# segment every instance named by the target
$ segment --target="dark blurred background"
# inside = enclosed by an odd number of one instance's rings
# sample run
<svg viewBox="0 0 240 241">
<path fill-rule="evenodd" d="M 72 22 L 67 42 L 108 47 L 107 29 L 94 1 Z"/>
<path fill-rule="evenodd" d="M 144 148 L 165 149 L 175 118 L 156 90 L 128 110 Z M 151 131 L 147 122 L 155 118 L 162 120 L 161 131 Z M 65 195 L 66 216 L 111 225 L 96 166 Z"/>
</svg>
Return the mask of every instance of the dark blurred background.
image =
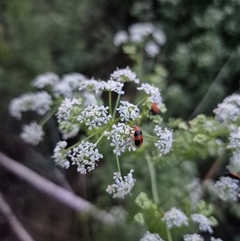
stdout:
<svg viewBox="0 0 240 241">
<path fill-rule="evenodd" d="M 180 117 L 187 120 L 202 112 L 212 116 L 212 109 L 228 95 L 239 90 L 240 68 L 239 60 L 240 52 L 239 40 L 240 36 L 240 0 L 193 1 L 181 0 L 151 0 L 145 1 L 131 0 L 121 1 L 99 0 L 10 0 L 2 0 L 1 5 L 1 23 L 0 27 L 1 41 L 1 107 L 0 111 L 1 135 L 0 150 L 49 179 L 60 184 L 58 175 L 62 175 L 50 160 L 54 146 L 59 137 L 54 132 L 56 124 L 53 120 L 48 123 L 48 139 L 37 147 L 33 148 L 23 143 L 18 136 L 22 125 L 29 116 L 19 122 L 10 118 L 8 112 L 8 105 L 11 99 L 20 95 L 34 90 L 30 83 L 37 75 L 47 72 L 54 72 L 60 76 L 74 72 L 79 72 L 90 78 L 107 79 L 112 71 L 117 67 L 121 68 L 134 66 L 134 61 L 127 56 L 120 47 L 113 46 L 113 35 L 121 29 L 126 30 L 133 23 L 149 21 L 159 26 L 165 32 L 167 39 L 155 63 L 161 65 L 167 74 L 164 88 L 161 93 L 168 109 L 166 117 Z M 121 231 L 122 236 L 115 236 L 115 240 L 127 240 L 131 236 L 134 241 L 139 239 L 138 227 L 131 223 L 132 228 L 117 227 L 107 228 L 95 221 L 87 220 L 77 216 L 73 211 L 40 193 L 13 175 L 7 172 L 1 166 L 1 190 L 9 204 L 30 233 L 39 241 L 84 240 L 110 240 L 108 236 Z M 79 195 L 105 209 L 111 204 L 128 205 L 134 211 L 134 204 L 128 204 L 109 199 L 99 198 L 105 188 L 98 189 L 99 184 L 92 175 L 86 176 L 77 175 L 74 170 L 69 169 L 65 174 L 72 188 Z M 2 216 L 0 216 L 1 234 L 1 240 L 8 241 L 17 240 Z M 100 170 L 98 176 L 103 175 Z M 152 74 L 150 69 L 147 74 Z M 230 222 L 235 223 L 230 217 Z"/>
</svg>

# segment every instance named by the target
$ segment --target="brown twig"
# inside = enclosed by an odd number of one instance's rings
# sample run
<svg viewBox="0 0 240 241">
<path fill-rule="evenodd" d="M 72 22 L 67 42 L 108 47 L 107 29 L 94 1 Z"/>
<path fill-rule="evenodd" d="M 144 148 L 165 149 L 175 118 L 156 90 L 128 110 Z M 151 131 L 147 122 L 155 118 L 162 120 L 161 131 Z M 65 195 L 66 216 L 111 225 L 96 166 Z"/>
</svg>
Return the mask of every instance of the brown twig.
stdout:
<svg viewBox="0 0 240 241">
<path fill-rule="evenodd" d="M 96 206 L 76 195 L 72 192 L 63 188 L 44 178 L 38 174 L 32 171 L 28 168 L 19 163 L 0 152 L 0 164 L 8 170 L 27 182 L 38 190 L 43 192 L 54 198 L 60 202 L 77 211 L 84 213 L 90 214 L 94 217 L 106 224 L 112 224 L 118 221 L 117 218 L 103 210 L 99 210 Z"/>
<path fill-rule="evenodd" d="M 14 214 L 11 209 L 7 202 L 4 199 L 2 193 L 0 193 L 0 210 L 3 215 L 4 215 L 12 229 L 18 238 L 22 241 L 34 241 L 34 240 L 29 233 L 28 233 L 20 222 Z"/>
</svg>

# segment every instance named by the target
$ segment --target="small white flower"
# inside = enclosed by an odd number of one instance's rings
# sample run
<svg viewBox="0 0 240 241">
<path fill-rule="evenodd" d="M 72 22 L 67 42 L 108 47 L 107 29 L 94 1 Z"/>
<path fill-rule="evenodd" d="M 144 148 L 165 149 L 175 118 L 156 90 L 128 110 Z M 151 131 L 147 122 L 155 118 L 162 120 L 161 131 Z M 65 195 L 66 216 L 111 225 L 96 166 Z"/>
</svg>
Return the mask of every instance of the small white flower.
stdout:
<svg viewBox="0 0 240 241">
<path fill-rule="evenodd" d="M 124 121 L 128 122 L 129 120 L 133 120 L 133 121 L 137 119 L 138 117 L 139 119 L 139 114 L 140 110 L 139 109 L 136 105 L 132 104 L 127 101 L 120 101 L 121 104 L 117 110 L 119 112 L 121 119 L 121 121 Z"/>
<path fill-rule="evenodd" d="M 120 173 L 119 172 L 115 172 L 114 175 L 113 180 L 114 178 L 114 182 L 113 184 L 108 186 L 106 190 L 109 194 L 113 194 L 113 198 L 122 198 L 131 192 L 132 189 L 136 180 L 134 179 L 133 178 L 132 173 L 135 172 L 131 169 L 127 176 L 122 177 Z"/>
<path fill-rule="evenodd" d="M 229 138 L 229 145 L 226 147 L 229 148 L 237 150 L 240 150 L 240 127 L 235 127 L 231 132 Z"/>
<path fill-rule="evenodd" d="M 151 41 L 149 42 L 147 42 L 145 46 L 145 50 L 148 56 L 152 58 L 156 56 L 160 53 L 160 49 L 159 47 L 155 42 Z"/>
<path fill-rule="evenodd" d="M 160 234 L 155 233 L 151 233 L 148 231 L 146 231 L 143 236 L 140 240 L 141 241 L 165 241 L 158 235 Z"/>
<path fill-rule="evenodd" d="M 194 222 L 198 223 L 199 227 L 199 230 L 202 231 L 206 231 L 210 233 L 214 233 L 213 232 L 210 222 L 208 218 L 201 214 L 192 214 L 191 217 Z"/>
<path fill-rule="evenodd" d="M 27 143 L 32 145 L 36 145 L 41 141 L 42 141 L 44 134 L 43 129 L 42 131 L 42 126 L 39 125 L 35 122 L 33 122 L 28 125 L 24 125 L 23 127 L 23 131 L 20 135 L 20 138 L 26 142 Z"/>
<path fill-rule="evenodd" d="M 211 241 L 224 241 L 222 239 L 218 238 L 211 237 Z"/>
<path fill-rule="evenodd" d="M 134 82 L 138 84 L 139 83 L 139 79 L 137 78 L 135 73 L 132 72 L 129 68 L 128 66 L 127 68 L 123 69 L 118 69 L 113 72 L 110 77 L 111 80 L 114 80 L 120 82 Z"/>
<path fill-rule="evenodd" d="M 151 103 L 155 103 L 159 106 L 163 105 L 162 104 L 162 100 L 159 89 L 147 83 L 143 83 L 140 87 L 136 88 L 139 90 L 143 90 L 147 95 L 150 95 L 150 101 Z"/>
<path fill-rule="evenodd" d="M 43 91 L 41 92 L 24 94 L 17 98 L 14 98 L 11 102 L 9 108 L 10 115 L 16 118 L 21 119 L 22 115 L 21 113 L 23 112 L 30 111 L 34 111 L 38 114 L 40 115 L 44 115 L 50 108 L 52 101 L 51 97 L 47 92 Z"/>
<path fill-rule="evenodd" d="M 216 182 L 214 186 L 216 189 L 216 193 L 218 194 L 219 198 L 225 201 L 228 200 L 232 200 L 237 201 L 237 200 L 239 193 L 239 189 L 238 180 L 233 179 L 229 177 L 220 177 L 220 180 Z"/>
<path fill-rule="evenodd" d="M 154 129 L 154 132 L 155 130 L 157 137 L 158 135 L 159 140 L 155 143 L 154 144 L 157 148 L 159 151 L 159 156 L 163 155 L 161 154 L 166 154 L 170 151 L 172 144 L 173 141 L 172 136 L 172 131 L 171 131 L 166 128 L 163 131 L 162 128 L 160 126 L 156 125 Z"/>
<path fill-rule="evenodd" d="M 204 241 L 204 239 L 198 234 L 187 234 L 183 236 L 184 240 L 185 241 Z"/>
<path fill-rule="evenodd" d="M 65 141 L 61 141 L 59 142 L 58 142 L 54 150 L 54 154 L 53 156 L 55 164 L 58 165 L 62 166 L 62 167 L 67 169 L 68 167 L 69 169 L 70 163 L 67 159 L 67 151 L 65 149 L 67 145 L 67 142 Z"/>
<path fill-rule="evenodd" d="M 226 123 L 237 121 L 236 120 L 239 118 L 240 114 L 240 95 L 238 94 L 233 94 L 233 95 L 226 97 L 221 104 L 218 104 L 218 107 L 213 111 L 215 114 L 215 119 L 221 123 L 227 124 Z"/>
<path fill-rule="evenodd" d="M 230 157 L 230 162 L 228 166 L 227 167 L 228 170 L 232 172 L 239 173 L 240 173 L 240 150 L 236 150 L 238 151 L 233 152 L 233 154 L 231 158 Z"/>
<path fill-rule="evenodd" d="M 124 94 L 124 91 L 122 89 L 124 85 L 123 83 L 117 81 L 111 80 L 106 81 L 108 82 L 104 82 L 104 83 L 101 87 L 100 89 L 106 91 L 112 91 L 117 93 L 118 94 L 122 94 L 120 95 Z"/>
<path fill-rule="evenodd" d="M 108 115 L 108 111 L 106 111 L 110 108 L 108 106 L 104 107 L 103 105 L 101 106 L 94 105 L 90 105 L 84 109 L 81 114 L 81 115 L 78 116 L 77 120 L 81 123 L 85 123 L 86 126 L 88 126 L 88 129 L 91 130 L 94 128 L 101 126 L 104 124 L 107 124 L 110 119 L 111 119 L 111 115 Z"/>
<path fill-rule="evenodd" d="M 113 42 L 115 46 L 118 46 L 122 44 L 127 42 L 128 38 L 128 34 L 125 32 L 127 31 L 121 30 L 117 32 L 114 36 Z"/>
<path fill-rule="evenodd" d="M 34 79 L 32 84 L 33 86 L 41 89 L 45 87 L 46 86 L 53 86 L 58 83 L 60 82 L 60 80 L 58 76 L 54 73 L 48 72 L 49 73 L 45 73 L 38 76 Z"/>
<path fill-rule="evenodd" d="M 109 144 L 115 148 L 113 150 L 114 154 L 115 154 L 119 156 L 124 152 L 125 152 L 127 148 L 130 151 L 135 151 L 136 149 L 136 148 L 133 144 L 133 128 L 123 123 L 118 123 L 116 126 L 115 123 L 112 127 L 112 130 L 109 132 L 105 131 L 103 135 L 107 136 L 107 140 L 110 140 L 111 138 L 111 143 Z"/>
<path fill-rule="evenodd" d="M 164 222 L 166 222 L 166 224 L 169 229 L 173 227 L 179 227 L 183 225 L 188 225 L 187 218 L 185 214 L 181 211 L 174 207 L 172 208 L 164 214 L 164 216 L 161 220 Z"/>
<path fill-rule="evenodd" d="M 103 158 L 103 155 L 99 153 L 98 149 L 96 148 L 96 144 L 91 143 L 86 141 L 82 141 L 77 147 L 73 147 L 72 149 L 68 151 L 68 156 L 72 162 L 72 164 L 74 164 L 78 166 L 76 170 L 82 174 L 86 174 L 86 173 L 91 171 L 94 170 L 97 165 L 97 163 L 95 162 L 99 161 L 99 159 Z"/>
</svg>

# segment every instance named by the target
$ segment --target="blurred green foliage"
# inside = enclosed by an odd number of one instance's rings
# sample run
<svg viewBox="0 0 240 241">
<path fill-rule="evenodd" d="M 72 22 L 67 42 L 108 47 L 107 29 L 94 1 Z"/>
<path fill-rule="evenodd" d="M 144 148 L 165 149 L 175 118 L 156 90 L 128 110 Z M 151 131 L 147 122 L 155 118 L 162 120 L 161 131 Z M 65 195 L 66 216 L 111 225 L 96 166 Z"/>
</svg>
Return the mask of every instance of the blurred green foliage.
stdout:
<svg viewBox="0 0 240 241">
<path fill-rule="evenodd" d="M 1 5 L 2 10 L 1 35 L 1 65 L 2 99 L 4 107 L 1 111 L 1 119 L 6 118 L 6 107 L 10 99 L 24 92 L 31 91 L 30 81 L 39 74 L 50 71 L 54 72 L 60 75 L 73 72 L 79 72 L 89 77 L 104 78 L 117 67 L 125 67 L 129 65 L 141 70 L 141 76 L 143 80 L 153 83 L 160 88 L 168 112 L 163 117 L 166 121 L 170 117 L 179 117 L 186 119 L 194 112 L 193 116 L 203 112 L 210 114 L 217 104 L 228 94 L 237 91 L 240 74 L 239 56 L 240 22 L 239 16 L 240 0 L 215 0 L 211 1 L 163 0 L 144 1 L 136 0 L 126 1 L 90 0 L 73 0 L 69 1 L 59 0 L 44 1 L 36 0 L 5 0 Z M 180 203 L 187 213 L 190 208 L 185 198 L 187 191 L 182 189 L 183 184 L 188 182 L 195 176 L 203 177 L 210 167 L 208 160 L 212 161 L 217 156 L 218 146 L 210 140 L 219 136 L 224 139 L 226 133 L 224 129 L 215 133 L 212 129 L 202 132 L 201 123 L 208 121 L 211 127 L 216 125 L 213 119 L 201 116 L 192 122 L 192 130 L 188 132 L 188 124 L 181 119 L 171 119 L 168 126 L 176 130 L 173 137 L 179 141 L 174 143 L 172 154 L 161 159 L 152 151 L 153 160 L 158 169 L 158 182 L 161 205 L 166 208 Z M 112 181 L 112 173 L 116 170 L 114 161 L 96 169 L 90 179 L 91 190 L 88 190 L 90 196 L 98 206 L 106 209 L 113 204 L 120 204 L 129 211 L 129 219 L 127 224 L 131 225 L 132 229 L 124 227 L 108 228 L 93 223 L 91 228 L 93 233 L 97 233 L 92 240 L 109 240 L 110 236 L 120 232 L 123 236 L 117 235 L 116 240 L 127 240 L 131 236 L 133 240 L 139 240 L 143 230 L 139 231 L 139 227 L 130 219 L 140 211 L 134 202 L 135 197 L 143 190 L 148 190 L 146 194 L 151 205 L 151 191 L 150 180 L 144 155 L 146 148 L 150 149 L 153 144 L 150 140 L 144 140 L 145 147 L 138 150 L 134 156 L 123 155 L 122 167 L 127 169 L 134 168 L 136 176 L 142 177 L 133 191 L 132 195 L 123 201 L 113 200 L 105 194 L 105 187 Z M 145 66 L 136 66 L 137 61 L 124 53 L 131 52 L 131 48 L 123 50 L 114 46 L 111 39 L 118 30 L 127 29 L 132 23 L 148 21 L 153 22 L 166 33 L 167 41 L 156 60 L 145 60 Z M 219 219 L 225 223 L 227 231 L 222 235 L 229 238 L 235 230 L 226 220 L 231 219 L 235 223 L 235 217 L 231 216 L 239 206 L 232 205 L 231 214 L 224 215 L 229 211 L 227 205 L 221 203 L 216 211 Z M 156 208 L 153 203 L 144 214 L 149 222 L 149 226 L 155 227 L 150 221 L 152 212 L 156 214 Z M 112 151 L 107 145 L 99 146 L 105 157 Z M 147 132 L 151 132 L 151 126 L 147 123 L 142 123 L 143 129 Z M 195 113 L 194 111 L 207 92 L 207 97 L 200 107 Z M 72 228 L 77 234 L 77 226 Z M 208 89 L 213 82 L 214 88 Z M 76 240 L 73 234 L 70 240 Z M 194 129 L 195 121 L 198 128 Z M 105 175 L 107 171 L 110 175 Z"/>
</svg>

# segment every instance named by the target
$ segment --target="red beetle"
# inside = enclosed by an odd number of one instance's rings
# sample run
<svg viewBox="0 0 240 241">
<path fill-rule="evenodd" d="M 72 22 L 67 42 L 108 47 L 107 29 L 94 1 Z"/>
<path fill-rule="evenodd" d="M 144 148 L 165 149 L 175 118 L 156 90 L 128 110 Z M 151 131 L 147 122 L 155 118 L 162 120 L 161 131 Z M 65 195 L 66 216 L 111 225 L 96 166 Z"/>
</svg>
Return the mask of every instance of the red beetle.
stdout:
<svg viewBox="0 0 240 241">
<path fill-rule="evenodd" d="M 134 143 L 136 147 L 140 147 L 142 145 L 143 141 L 143 137 L 141 129 L 136 125 L 133 126 L 134 136 Z"/>
<path fill-rule="evenodd" d="M 153 115 L 159 115 L 161 112 L 156 103 L 152 102 L 154 103 L 151 103 L 151 107 L 150 111 L 152 114 Z"/>
</svg>

